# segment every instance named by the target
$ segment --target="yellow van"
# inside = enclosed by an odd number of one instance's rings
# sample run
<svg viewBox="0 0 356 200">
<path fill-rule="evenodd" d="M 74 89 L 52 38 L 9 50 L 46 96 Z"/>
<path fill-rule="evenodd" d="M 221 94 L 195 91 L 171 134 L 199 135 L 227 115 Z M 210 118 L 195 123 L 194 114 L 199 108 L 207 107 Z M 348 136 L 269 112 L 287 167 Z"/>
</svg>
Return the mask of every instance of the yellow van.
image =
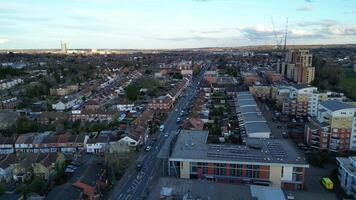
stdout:
<svg viewBox="0 0 356 200">
<path fill-rule="evenodd" d="M 325 177 L 323 178 L 322 178 L 321 182 L 326 189 L 328 190 L 332 190 L 333 189 L 333 185 L 334 185 L 332 181 L 331 182 L 330 178 Z"/>
</svg>

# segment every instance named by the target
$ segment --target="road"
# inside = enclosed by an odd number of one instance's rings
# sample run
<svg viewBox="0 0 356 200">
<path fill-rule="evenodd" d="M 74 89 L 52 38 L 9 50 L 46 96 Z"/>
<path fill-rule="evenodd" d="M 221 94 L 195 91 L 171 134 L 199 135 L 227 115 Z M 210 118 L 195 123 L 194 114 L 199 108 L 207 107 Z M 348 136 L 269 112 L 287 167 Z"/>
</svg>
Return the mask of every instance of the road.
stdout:
<svg viewBox="0 0 356 200">
<path fill-rule="evenodd" d="M 197 92 L 198 86 L 202 79 L 206 70 L 211 66 L 208 64 L 203 67 L 201 71 L 186 90 L 182 97 L 177 100 L 177 102 L 172 109 L 172 112 L 168 113 L 168 116 L 164 124 L 166 129 L 158 135 L 156 144 L 153 146 L 152 150 L 146 153 L 142 163 L 144 164 L 143 169 L 139 172 L 136 171 L 135 168 L 130 168 L 126 173 L 125 181 L 123 184 L 119 184 L 114 187 L 112 194 L 109 199 L 114 200 L 126 200 L 141 199 L 141 195 L 145 192 L 148 185 L 153 178 L 154 172 L 158 169 L 159 165 L 157 161 L 157 156 L 161 148 L 165 142 L 171 142 L 166 140 L 168 137 L 163 136 L 166 134 L 173 134 L 177 131 L 178 127 L 176 120 L 179 115 L 181 110 L 185 110 L 189 106 L 190 102 L 194 97 Z"/>
</svg>

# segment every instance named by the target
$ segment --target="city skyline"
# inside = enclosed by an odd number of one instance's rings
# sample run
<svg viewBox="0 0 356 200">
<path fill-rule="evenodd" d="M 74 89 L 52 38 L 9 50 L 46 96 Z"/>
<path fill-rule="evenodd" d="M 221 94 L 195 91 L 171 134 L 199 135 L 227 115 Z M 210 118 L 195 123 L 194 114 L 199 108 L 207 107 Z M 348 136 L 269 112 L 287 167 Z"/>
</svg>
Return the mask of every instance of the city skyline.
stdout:
<svg viewBox="0 0 356 200">
<path fill-rule="evenodd" d="M 283 37 L 287 16 L 289 20 L 288 37 L 288 44 L 348 44 L 356 42 L 356 2 L 349 0 L 295 0 L 291 2 L 276 0 L 266 2 L 261 0 L 245 1 L 221 0 L 171 0 L 167 1 L 159 0 L 99 0 L 72 0 L 43 2 L 38 0 L 13 0 L 12 2 L 0 2 L 0 49 L 48 49 L 59 48 L 59 41 L 63 40 L 68 44 L 68 48 L 96 48 L 135 49 L 221 47 L 253 45 L 275 45 L 276 41 L 271 20 L 272 16 L 279 37 Z"/>
</svg>

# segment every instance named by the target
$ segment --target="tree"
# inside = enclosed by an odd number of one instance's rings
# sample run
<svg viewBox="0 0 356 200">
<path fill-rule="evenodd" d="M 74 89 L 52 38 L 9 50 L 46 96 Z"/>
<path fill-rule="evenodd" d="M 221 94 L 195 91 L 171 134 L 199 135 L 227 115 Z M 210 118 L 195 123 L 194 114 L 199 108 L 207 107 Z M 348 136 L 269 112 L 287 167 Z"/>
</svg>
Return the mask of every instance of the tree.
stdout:
<svg viewBox="0 0 356 200">
<path fill-rule="evenodd" d="M 3 183 L 0 183 L 0 196 L 4 194 L 5 192 L 5 187 Z"/>
<path fill-rule="evenodd" d="M 128 85 L 125 89 L 125 94 L 128 99 L 132 101 L 138 100 L 137 99 L 139 94 L 139 90 L 140 90 L 136 85 L 132 84 Z"/>
<path fill-rule="evenodd" d="M 21 117 L 17 120 L 16 127 L 16 132 L 21 134 L 29 132 L 37 132 L 39 128 L 39 126 L 36 122 L 28 120 L 26 117 Z"/>
<path fill-rule="evenodd" d="M 58 172 L 56 173 L 60 175 L 64 173 L 65 167 L 65 159 L 63 154 L 58 154 L 58 156 L 56 160 L 55 167 L 55 171 Z"/>
<path fill-rule="evenodd" d="M 178 73 L 172 73 L 171 75 L 173 79 L 183 79 L 183 78 L 182 74 Z"/>
</svg>

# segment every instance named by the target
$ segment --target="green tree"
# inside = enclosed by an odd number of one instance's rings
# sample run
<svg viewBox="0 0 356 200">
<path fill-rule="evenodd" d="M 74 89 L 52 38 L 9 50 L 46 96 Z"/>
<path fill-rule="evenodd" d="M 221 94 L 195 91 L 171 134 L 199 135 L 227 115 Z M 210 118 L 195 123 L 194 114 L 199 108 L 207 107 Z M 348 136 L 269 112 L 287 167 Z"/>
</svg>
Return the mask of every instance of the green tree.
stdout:
<svg viewBox="0 0 356 200">
<path fill-rule="evenodd" d="M 39 126 L 36 122 L 28 120 L 26 117 L 21 117 L 17 120 L 16 127 L 16 132 L 20 134 L 26 133 L 29 132 L 37 132 L 39 128 Z"/>
<path fill-rule="evenodd" d="M 133 84 L 128 85 L 125 89 L 125 94 L 128 99 L 132 101 L 133 101 L 137 100 L 139 93 L 140 88 Z"/>
<path fill-rule="evenodd" d="M 0 183 L 0 196 L 4 194 L 5 192 L 5 185 L 2 183 Z"/>
<path fill-rule="evenodd" d="M 55 167 L 55 171 L 58 172 L 56 173 L 60 175 L 64 173 L 65 167 L 65 159 L 63 154 L 58 154 L 58 156 L 56 160 Z"/>
</svg>

